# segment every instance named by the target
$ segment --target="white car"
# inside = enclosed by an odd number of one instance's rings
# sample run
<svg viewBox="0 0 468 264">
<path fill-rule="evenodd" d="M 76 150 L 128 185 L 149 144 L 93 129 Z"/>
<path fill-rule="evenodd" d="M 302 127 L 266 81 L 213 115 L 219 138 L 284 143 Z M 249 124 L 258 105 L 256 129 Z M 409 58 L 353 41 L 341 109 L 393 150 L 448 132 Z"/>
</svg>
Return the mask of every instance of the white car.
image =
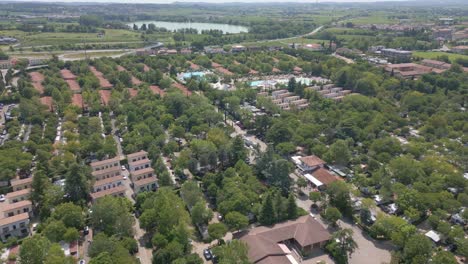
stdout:
<svg viewBox="0 0 468 264">
<path fill-rule="evenodd" d="M 122 164 L 121 169 L 125 171 L 126 169 L 127 168 L 123 165 Z"/>
<path fill-rule="evenodd" d="M 126 180 L 127 180 L 127 176 L 123 176 L 123 179 Z"/>
<path fill-rule="evenodd" d="M 5 195 L 1 194 L 0 197 L 0 202 L 4 202 L 6 200 Z"/>
</svg>

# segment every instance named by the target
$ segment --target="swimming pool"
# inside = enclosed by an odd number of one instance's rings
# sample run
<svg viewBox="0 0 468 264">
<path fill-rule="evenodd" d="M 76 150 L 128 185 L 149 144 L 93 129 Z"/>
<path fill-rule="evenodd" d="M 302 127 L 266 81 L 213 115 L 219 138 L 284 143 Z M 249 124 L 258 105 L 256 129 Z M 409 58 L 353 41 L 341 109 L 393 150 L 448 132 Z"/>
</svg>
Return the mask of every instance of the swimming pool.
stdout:
<svg viewBox="0 0 468 264">
<path fill-rule="evenodd" d="M 205 72 L 187 72 L 182 74 L 183 79 L 188 79 L 194 77 L 203 77 L 205 74 Z"/>
<path fill-rule="evenodd" d="M 250 82 L 250 86 L 252 87 L 265 86 L 273 86 L 277 84 L 287 85 L 289 81 L 289 79 L 275 79 L 273 80 L 259 80 Z M 299 78 L 295 78 L 295 79 L 297 83 L 301 83 L 307 86 L 311 85 L 314 81 L 317 83 L 325 83 L 329 81 L 330 80 L 319 77 L 305 78 L 307 77 L 297 77 Z"/>
<path fill-rule="evenodd" d="M 263 85 L 264 81 L 260 81 L 262 80 L 258 81 L 252 81 L 250 84 L 251 87 L 257 87 Z"/>
</svg>

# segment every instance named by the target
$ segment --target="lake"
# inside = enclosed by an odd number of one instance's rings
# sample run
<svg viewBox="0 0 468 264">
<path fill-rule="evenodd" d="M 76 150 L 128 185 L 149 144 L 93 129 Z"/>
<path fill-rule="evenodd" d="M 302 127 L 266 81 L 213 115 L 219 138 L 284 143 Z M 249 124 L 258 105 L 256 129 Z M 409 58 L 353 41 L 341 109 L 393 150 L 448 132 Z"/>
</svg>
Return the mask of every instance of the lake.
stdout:
<svg viewBox="0 0 468 264">
<path fill-rule="evenodd" d="M 171 31 L 180 29 L 189 28 L 197 29 L 199 33 L 203 30 L 221 30 L 225 33 L 235 33 L 248 32 L 248 28 L 243 26 L 224 24 L 211 23 L 181 22 L 177 22 L 155 21 L 139 21 L 127 24 L 127 25 L 131 27 L 135 24 L 140 28 L 142 24 L 149 24 L 153 23 L 158 27 L 165 28 Z"/>
</svg>

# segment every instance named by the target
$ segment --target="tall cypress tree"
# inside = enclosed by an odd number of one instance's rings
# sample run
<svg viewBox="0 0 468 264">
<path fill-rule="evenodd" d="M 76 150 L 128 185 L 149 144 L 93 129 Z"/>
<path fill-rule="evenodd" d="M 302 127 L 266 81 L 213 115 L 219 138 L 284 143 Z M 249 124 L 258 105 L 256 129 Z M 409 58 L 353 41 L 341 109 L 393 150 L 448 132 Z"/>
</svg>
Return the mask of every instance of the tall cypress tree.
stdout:
<svg viewBox="0 0 468 264">
<path fill-rule="evenodd" d="M 289 194 L 288 199 L 287 205 L 287 209 L 288 219 L 296 219 L 298 215 L 296 202 L 293 194 Z"/>
<path fill-rule="evenodd" d="M 271 225 L 275 223 L 275 215 L 272 198 L 270 194 L 269 194 L 265 197 L 260 214 L 260 223 L 263 225 Z"/>
</svg>

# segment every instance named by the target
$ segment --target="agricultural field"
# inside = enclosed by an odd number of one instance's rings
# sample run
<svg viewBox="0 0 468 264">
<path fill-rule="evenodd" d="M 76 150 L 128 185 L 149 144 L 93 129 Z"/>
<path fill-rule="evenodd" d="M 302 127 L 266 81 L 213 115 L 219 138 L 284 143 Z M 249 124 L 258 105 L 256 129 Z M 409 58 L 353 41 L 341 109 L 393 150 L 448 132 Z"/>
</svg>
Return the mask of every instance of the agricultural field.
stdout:
<svg viewBox="0 0 468 264">
<path fill-rule="evenodd" d="M 416 51 L 418 52 L 413 52 L 413 57 L 417 57 L 425 59 L 437 59 L 442 56 L 447 56 L 449 60 L 453 63 L 454 62 L 458 59 L 463 59 L 468 60 L 468 55 L 450 53 L 444 52 L 423 51 Z"/>
<path fill-rule="evenodd" d="M 105 43 L 128 42 L 132 42 L 141 41 L 140 34 L 138 33 L 127 30 L 111 29 L 106 29 L 104 37 L 98 37 L 98 33 L 75 33 L 53 32 L 26 32 L 18 30 L 8 30 L 0 31 L 0 35 L 13 37 L 19 39 L 21 44 L 23 47 L 32 46 L 59 45 L 74 44 L 85 43 L 89 44 L 94 43 Z"/>
</svg>

